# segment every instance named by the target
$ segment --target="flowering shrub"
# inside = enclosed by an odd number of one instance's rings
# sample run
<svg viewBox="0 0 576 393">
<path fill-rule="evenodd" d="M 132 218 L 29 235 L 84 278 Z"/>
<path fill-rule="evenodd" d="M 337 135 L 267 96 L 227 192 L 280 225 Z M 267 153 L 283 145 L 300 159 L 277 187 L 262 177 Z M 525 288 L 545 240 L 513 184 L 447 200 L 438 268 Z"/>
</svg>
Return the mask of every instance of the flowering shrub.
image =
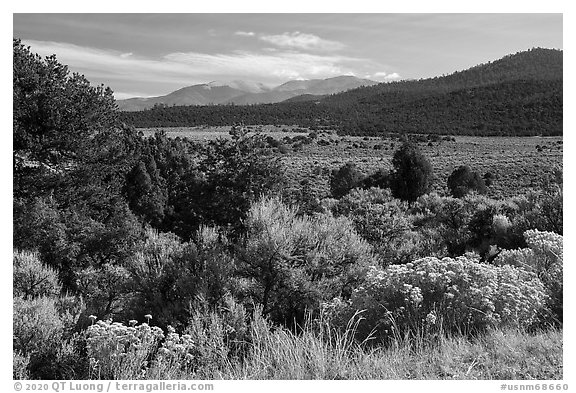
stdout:
<svg viewBox="0 0 576 393">
<path fill-rule="evenodd" d="M 183 334 L 177 333 L 176 329 L 169 325 L 165 336 L 159 327 L 150 327 L 146 322 L 136 327 L 137 321 L 131 319 L 129 327 L 121 323 L 109 321 L 98 321 L 85 331 L 87 354 L 90 364 L 89 377 L 101 379 L 134 379 L 138 378 L 155 379 L 178 379 L 198 373 L 202 376 L 211 375 L 229 364 L 229 359 L 244 356 L 246 347 L 251 340 L 249 328 L 247 324 L 248 317 L 244 307 L 234 302 L 233 298 L 229 297 L 224 300 L 225 306 L 217 312 L 204 307 L 194 311 Z M 144 317 L 150 322 L 151 314 Z M 90 316 L 94 323 L 96 316 Z"/>
<path fill-rule="evenodd" d="M 168 333 L 165 340 L 161 345 L 151 365 L 154 375 L 150 375 L 155 379 L 159 379 L 180 372 L 187 372 L 192 371 L 194 358 L 193 353 L 195 349 L 195 344 L 190 335 L 188 334 L 179 335 L 170 324 L 167 329 Z"/>
<path fill-rule="evenodd" d="M 99 321 L 89 327 L 86 331 L 86 345 L 87 353 L 90 363 L 90 378 L 105 379 L 135 379 L 142 376 L 145 372 L 149 359 L 157 348 L 160 341 L 164 338 L 164 334 L 159 327 L 151 327 L 146 323 L 136 326 L 136 321 L 131 321 L 131 326 L 126 326 L 121 323 L 109 321 Z"/>
<path fill-rule="evenodd" d="M 544 232 L 536 230 L 527 230 L 524 235 L 528 248 L 512 250 L 503 250 L 494 261 L 494 264 L 502 266 L 508 265 L 520 267 L 528 271 L 535 273 L 542 281 L 548 292 L 550 302 L 549 306 L 559 319 L 562 320 L 563 300 L 563 236 L 552 232 Z"/>
<path fill-rule="evenodd" d="M 404 331 L 418 329 L 424 321 L 430 324 L 441 323 L 443 328 L 447 330 L 460 329 L 466 331 L 483 330 L 490 326 L 528 326 L 535 322 L 545 307 L 546 295 L 543 285 L 535 274 L 510 266 L 494 267 L 465 257 L 440 259 L 432 257 L 427 257 L 405 265 L 393 265 L 383 269 L 372 267 L 368 273 L 364 284 L 355 290 L 349 302 L 339 300 L 325 305 L 325 309 L 340 323 L 347 321 L 357 310 L 364 310 L 364 335 L 376 328 L 378 335 L 383 335 L 396 329 Z"/>
</svg>

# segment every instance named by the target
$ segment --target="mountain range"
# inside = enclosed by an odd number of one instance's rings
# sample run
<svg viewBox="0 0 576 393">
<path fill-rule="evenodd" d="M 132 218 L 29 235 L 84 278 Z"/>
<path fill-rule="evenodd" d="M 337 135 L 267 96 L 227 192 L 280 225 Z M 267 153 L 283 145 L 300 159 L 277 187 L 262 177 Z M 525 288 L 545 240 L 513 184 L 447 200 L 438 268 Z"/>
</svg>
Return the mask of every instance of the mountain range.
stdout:
<svg viewBox="0 0 576 393">
<path fill-rule="evenodd" d="M 163 96 L 143 98 L 139 97 L 116 101 L 121 111 L 138 111 L 152 108 L 156 105 L 171 106 L 233 104 L 240 105 L 278 103 L 297 96 L 306 95 L 322 95 L 338 93 L 363 86 L 370 86 L 379 83 L 368 79 L 362 79 L 352 76 L 340 76 L 326 79 L 293 80 L 272 88 L 268 87 L 261 83 L 234 80 L 229 82 L 217 81 L 185 87 Z"/>
<path fill-rule="evenodd" d="M 380 135 L 388 133 L 427 133 L 462 135 L 563 135 L 563 50 L 534 48 L 464 70 L 432 78 L 367 85 L 334 94 L 322 94 L 321 90 L 303 93 L 304 89 L 294 89 L 300 94 L 278 103 L 257 105 L 232 105 L 157 107 L 151 110 L 136 112 L 123 112 L 121 116 L 124 121 L 137 127 L 181 127 L 205 125 L 220 126 L 239 124 L 277 124 L 296 125 L 313 129 L 329 128 L 348 135 Z M 299 85 L 291 82 L 287 87 Z"/>
</svg>

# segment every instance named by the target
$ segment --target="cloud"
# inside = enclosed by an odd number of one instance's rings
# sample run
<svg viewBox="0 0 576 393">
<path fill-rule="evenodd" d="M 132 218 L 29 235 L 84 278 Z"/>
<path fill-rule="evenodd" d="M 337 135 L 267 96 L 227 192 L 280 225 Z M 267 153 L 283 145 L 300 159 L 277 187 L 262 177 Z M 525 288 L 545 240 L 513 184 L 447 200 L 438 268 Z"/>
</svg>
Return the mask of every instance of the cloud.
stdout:
<svg viewBox="0 0 576 393">
<path fill-rule="evenodd" d="M 129 92 L 148 90 L 147 95 L 155 95 L 164 94 L 184 86 L 200 83 L 205 83 L 211 80 L 243 79 L 278 85 L 290 79 L 301 79 L 324 78 L 353 73 L 356 67 L 365 65 L 368 60 L 338 55 L 300 53 L 285 50 L 252 52 L 238 50 L 228 53 L 178 52 L 155 58 L 143 57 L 137 54 L 79 46 L 68 43 L 26 40 L 24 43 L 31 46 L 31 50 L 43 56 L 55 54 L 61 63 L 69 65 L 71 70 L 82 73 L 93 83 L 103 83 L 109 86 L 121 97 L 131 96 Z"/>
<path fill-rule="evenodd" d="M 119 92 L 115 91 L 114 93 L 114 97 L 118 100 L 126 99 L 130 98 L 139 97 L 150 97 L 154 96 L 148 93 L 140 92 Z"/>
<path fill-rule="evenodd" d="M 362 60 L 341 56 L 324 56 L 292 52 L 280 52 L 258 53 L 238 50 L 228 54 L 209 54 L 193 52 L 183 53 L 175 53 L 165 56 L 165 60 L 172 63 L 186 65 L 198 73 L 208 72 L 234 76 L 239 75 L 250 75 L 257 78 L 264 78 L 269 74 L 277 79 L 327 77 L 352 72 L 345 63 L 353 63 Z"/>
<path fill-rule="evenodd" d="M 253 32 L 238 31 L 233 34 L 240 36 L 245 36 L 250 37 L 255 36 L 255 33 Z"/>
<path fill-rule="evenodd" d="M 396 72 L 388 74 L 387 72 L 376 72 L 370 76 L 370 78 L 380 80 L 388 81 L 392 81 L 401 79 L 401 76 L 397 73 Z"/>
<path fill-rule="evenodd" d="M 302 33 L 297 31 L 292 33 L 286 32 L 279 35 L 263 35 L 258 38 L 264 41 L 280 47 L 285 48 L 307 50 L 334 51 L 342 49 L 346 46 L 339 42 L 326 40 L 312 34 Z"/>
<path fill-rule="evenodd" d="M 396 80 L 401 79 L 401 77 L 398 73 L 394 72 L 394 73 L 389 74 L 384 77 L 385 80 Z"/>
</svg>

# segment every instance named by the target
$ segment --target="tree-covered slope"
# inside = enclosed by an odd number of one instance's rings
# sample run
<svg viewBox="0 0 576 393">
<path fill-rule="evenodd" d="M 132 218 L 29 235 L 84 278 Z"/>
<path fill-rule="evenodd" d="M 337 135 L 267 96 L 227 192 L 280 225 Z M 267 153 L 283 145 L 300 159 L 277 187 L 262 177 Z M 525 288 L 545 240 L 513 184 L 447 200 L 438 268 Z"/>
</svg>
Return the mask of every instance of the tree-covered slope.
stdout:
<svg viewBox="0 0 576 393">
<path fill-rule="evenodd" d="M 562 135 L 562 90 L 563 52 L 558 50 L 536 48 L 448 75 L 428 79 L 380 84 L 322 97 L 314 101 L 298 100 L 268 105 L 161 108 L 122 115 L 125 121 L 139 127 L 214 125 L 230 125 L 241 122 L 247 124 L 295 124 L 301 126 L 325 126 L 334 127 L 344 134 L 377 135 L 384 132 L 441 133 L 476 135 Z"/>
</svg>

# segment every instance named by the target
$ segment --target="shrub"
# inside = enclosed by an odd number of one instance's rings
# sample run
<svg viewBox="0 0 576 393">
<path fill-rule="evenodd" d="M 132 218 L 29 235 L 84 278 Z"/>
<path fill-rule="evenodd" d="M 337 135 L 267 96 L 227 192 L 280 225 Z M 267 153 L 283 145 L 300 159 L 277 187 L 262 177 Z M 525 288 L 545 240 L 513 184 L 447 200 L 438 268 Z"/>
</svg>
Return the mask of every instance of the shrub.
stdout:
<svg viewBox="0 0 576 393">
<path fill-rule="evenodd" d="M 510 265 L 518 267 L 537 274 L 546 288 L 549 296 L 549 306 L 552 311 L 559 320 L 563 321 L 563 237 L 555 233 L 547 232 L 543 232 L 536 230 L 529 230 L 524 234 L 528 248 L 512 250 L 502 250 L 494 261 L 494 264 L 501 266 Z"/>
<path fill-rule="evenodd" d="M 77 274 L 78 290 L 85 300 L 88 314 L 98 315 L 102 318 L 110 318 L 121 315 L 127 312 L 126 308 L 130 303 L 132 291 L 129 271 L 123 266 L 109 264 L 105 264 L 99 267 L 95 267 L 91 266 L 81 270 Z"/>
<path fill-rule="evenodd" d="M 154 313 L 156 324 L 165 327 L 170 324 L 180 329 L 189 317 L 190 305 L 197 297 L 202 297 L 212 305 L 216 305 L 224 296 L 230 283 L 232 263 L 226 249 L 228 245 L 225 237 L 212 228 L 201 228 L 196 235 L 196 243 L 192 242 L 182 243 L 178 237 L 172 234 L 162 234 L 152 230 L 148 230 L 147 239 L 141 250 L 128 262 L 127 269 L 130 274 L 131 287 L 135 295 L 129 318 L 139 314 Z"/>
<path fill-rule="evenodd" d="M 148 358 L 154 353 L 164 336 L 162 330 L 157 327 L 150 327 L 146 322 L 136 326 L 136 320 L 128 327 L 119 322 L 105 321 L 100 320 L 87 328 L 85 333 L 87 354 L 90 362 L 89 379 L 136 379 L 145 373 L 148 363 Z"/>
<path fill-rule="evenodd" d="M 381 258 L 383 264 L 399 263 L 404 257 L 405 252 L 412 253 L 413 249 L 407 250 L 403 247 L 412 229 L 412 224 L 406 213 L 407 207 L 406 203 L 392 197 L 390 191 L 376 188 L 372 188 L 368 190 L 355 189 L 338 201 L 332 208 L 333 214 L 346 216 L 353 222 L 357 233 L 372 246 L 375 251 Z"/>
<path fill-rule="evenodd" d="M 28 368 L 30 361 L 30 355 L 24 356 L 20 351 L 13 351 L 13 379 L 17 379 L 22 380 L 30 379 L 29 377 Z"/>
<path fill-rule="evenodd" d="M 487 191 L 486 185 L 484 180 L 478 173 L 473 171 L 467 165 L 462 165 L 453 171 L 448 178 L 447 185 L 450 192 L 453 197 L 460 198 L 472 191 L 474 191 L 480 194 L 485 194 Z"/>
<path fill-rule="evenodd" d="M 491 172 L 487 172 L 483 175 L 483 179 L 486 186 L 489 187 L 494 183 L 495 177 Z"/>
<path fill-rule="evenodd" d="M 13 286 L 14 296 L 29 299 L 40 297 L 47 297 L 56 296 L 61 292 L 61 287 L 58 281 L 57 272 L 53 269 L 42 264 L 39 258 L 38 253 L 25 251 L 14 250 L 13 259 Z"/>
<path fill-rule="evenodd" d="M 436 244 L 436 250 L 441 254 L 444 247 L 449 256 L 457 256 L 462 255 L 467 251 L 477 251 L 485 260 L 491 257 L 490 249 L 495 247 L 506 248 L 518 247 L 524 244 L 524 239 L 516 235 L 513 223 L 515 218 L 519 213 L 519 206 L 512 200 L 495 200 L 472 193 L 461 198 L 441 197 L 433 193 L 421 197 L 409 209 L 418 232 L 426 237 L 431 242 Z"/>
<path fill-rule="evenodd" d="M 242 224 L 252 203 L 266 194 L 280 190 L 285 181 L 284 169 L 279 157 L 275 157 L 266 145 L 263 135 L 248 135 L 245 129 L 237 129 L 230 132 L 233 138 L 210 141 L 204 152 L 204 156 L 199 164 L 199 169 L 203 176 L 203 182 L 198 186 L 200 194 L 199 199 L 191 200 L 187 208 L 198 213 L 202 217 L 201 225 L 231 226 L 239 234 L 243 232 Z"/>
<path fill-rule="evenodd" d="M 393 169 L 391 180 L 391 188 L 394 196 L 399 199 L 411 202 L 415 201 L 419 196 L 428 192 L 432 184 L 432 166 L 416 145 L 406 141 L 395 153 L 392 160 Z"/>
<path fill-rule="evenodd" d="M 60 320 L 56 306 L 56 300 L 44 297 L 27 300 L 16 297 L 14 300 L 13 328 L 14 332 L 14 351 L 20 351 L 23 355 L 34 354 L 39 354 L 49 350 L 58 345 L 62 339 L 64 331 L 64 323 Z"/>
<path fill-rule="evenodd" d="M 390 174 L 384 169 L 379 169 L 379 170 L 370 175 L 363 180 L 360 186 L 365 189 L 375 187 L 383 189 L 390 187 Z"/>
<path fill-rule="evenodd" d="M 414 332 L 426 325 L 441 324 L 444 330 L 469 332 L 482 331 L 491 326 L 501 326 L 528 327 L 536 322 L 546 306 L 546 293 L 542 283 L 535 274 L 510 266 L 498 267 L 479 263 L 475 260 L 464 257 L 440 259 L 429 257 L 404 265 L 393 265 L 383 269 L 372 267 L 368 273 L 364 282 L 353 294 L 349 302 L 337 300 L 324 306 L 343 323 L 359 310 L 364 310 L 363 334 L 367 336 L 373 329 L 379 337 L 390 336 L 395 328 L 401 333 L 408 331 Z"/>
<path fill-rule="evenodd" d="M 305 216 L 297 217 L 297 209 L 284 204 L 277 198 L 266 198 L 252 206 L 246 223 L 248 230 L 246 243 L 238 253 L 238 274 L 245 279 L 245 291 L 248 298 L 263 306 L 263 312 L 276 322 L 291 324 L 302 320 L 306 308 L 313 310 L 319 309 L 319 303 L 337 296 L 349 296 L 353 288 L 362 276 L 369 263 L 373 260 L 370 246 L 355 232 L 352 222 L 344 217 L 335 218 L 328 214 L 318 214 L 313 217 Z"/>
<path fill-rule="evenodd" d="M 75 375 L 81 375 L 83 364 L 81 359 L 79 346 L 75 346 L 76 340 L 73 334 L 74 328 L 82 311 L 82 303 L 73 298 L 53 298 L 39 297 L 27 300 L 16 297 L 14 301 L 13 327 L 13 352 L 15 360 L 18 364 L 16 373 L 31 379 L 68 379 Z"/>
<path fill-rule="evenodd" d="M 532 229 L 536 229 L 540 231 L 553 232 L 563 235 L 563 190 L 559 187 L 552 187 L 551 189 L 543 190 L 535 190 L 514 198 L 512 198 L 512 202 L 518 206 L 518 213 L 512 221 L 512 229 L 519 237 L 528 230 Z"/>
<path fill-rule="evenodd" d="M 339 198 L 347 194 L 351 190 L 359 186 L 364 179 L 364 174 L 358 169 L 354 163 L 349 162 L 337 170 L 332 170 L 330 177 L 330 187 L 333 198 Z"/>
</svg>

